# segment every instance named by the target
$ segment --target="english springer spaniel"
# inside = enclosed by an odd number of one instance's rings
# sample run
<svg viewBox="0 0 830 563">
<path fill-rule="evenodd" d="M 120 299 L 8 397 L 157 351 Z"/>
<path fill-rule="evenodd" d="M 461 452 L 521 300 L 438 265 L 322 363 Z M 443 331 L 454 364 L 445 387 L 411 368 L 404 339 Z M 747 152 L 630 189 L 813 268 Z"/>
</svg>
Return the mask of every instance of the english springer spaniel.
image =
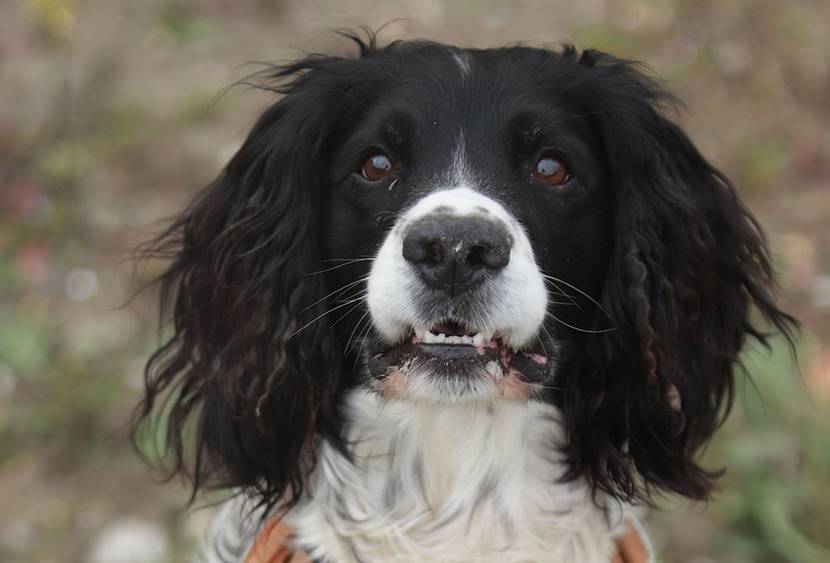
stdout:
<svg viewBox="0 0 830 563">
<path fill-rule="evenodd" d="M 312 56 L 270 70 L 263 86 L 282 96 L 264 112 L 221 174 L 150 248 L 173 260 L 161 278 L 162 302 L 172 305 L 172 336 L 147 364 L 146 394 L 138 417 L 162 423 L 174 470 L 192 478 L 195 491 L 220 487 L 239 492 L 219 517 L 206 559 L 245 561 L 262 523 L 276 518 L 291 529 L 290 546 L 318 562 L 512 561 L 610 562 L 621 523 L 635 521 L 630 506 L 649 503 L 659 491 L 705 500 L 718 473 L 701 467 L 695 457 L 728 412 L 740 349 L 748 335 L 766 343 L 760 320 L 789 335 L 794 320 L 775 305 L 769 253 L 761 231 L 727 178 L 705 159 L 665 111 L 674 101 L 638 64 L 593 50 L 516 47 L 476 50 L 416 40 L 388 44 L 356 38 L 357 57 Z"/>
</svg>

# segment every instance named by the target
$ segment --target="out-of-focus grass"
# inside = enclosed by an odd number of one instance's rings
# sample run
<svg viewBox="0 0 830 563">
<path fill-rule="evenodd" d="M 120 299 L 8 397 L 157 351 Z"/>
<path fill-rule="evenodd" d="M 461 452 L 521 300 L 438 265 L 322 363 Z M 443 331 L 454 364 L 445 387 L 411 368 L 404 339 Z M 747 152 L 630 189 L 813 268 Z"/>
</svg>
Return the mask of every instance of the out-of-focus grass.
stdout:
<svg viewBox="0 0 830 563">
<path fill-rule="evenodd" d="M 725 466 L 728 471 L 722 482 L 723 490 L 713 508 L 725 531 L 713 540 L 715 552 L 723 555 L 723 561 L 817 563 L 830 561 L 830 552 L 827 532 L 830 528 L 830 516 L 824 505 L 830 494 L 830 419 L 827 415 L 827 404 L 810 394 L 802 379 L 793 374 L 793 359 L 783 339 L 774 339 L 772 353 L 755 347 L 746 353 L 746 367 L 751 378 L 739 377 L 737 400 L 732 415 L 707 454 L 708 462 Z M 804 346 L 803 358 L 809 355 L 809 346 Z"/>
<path fill-rule="evenodd" d="M 693 543 L 703 536 L 707 546 L 686 546 L 679 555 L 671 542 L 661 553 L 661 560 L 667 563 L 692 559 L 695 554 L 707 553 L 716 561 L 735 563 L 825 563 L 830 560 L 830 544 L 826 531 L 830 529 L 830 514 L 825 509 L 826 499 L 830 497 L 830 420 L 825 399 L 811 395 L 803 379 L 794 373 L 796 359 L 784 338 L 774 338 L 770 351 L 754 343 L 744 354 L 746 373 L 738 374 L 735 405 L 727 422 L 717 435 L 704 457 L 704 466 L 727 470 L 720 482 L 721 490 L 709 505 L 690 508 L 687 503 L 672 499 L 663 506 L 668 512 L 657 519 L 675 536 L 688 532 Z M 811 355 L 809 337 L 802 340 L 800 357 L 804 359 Z"/>
</svg>

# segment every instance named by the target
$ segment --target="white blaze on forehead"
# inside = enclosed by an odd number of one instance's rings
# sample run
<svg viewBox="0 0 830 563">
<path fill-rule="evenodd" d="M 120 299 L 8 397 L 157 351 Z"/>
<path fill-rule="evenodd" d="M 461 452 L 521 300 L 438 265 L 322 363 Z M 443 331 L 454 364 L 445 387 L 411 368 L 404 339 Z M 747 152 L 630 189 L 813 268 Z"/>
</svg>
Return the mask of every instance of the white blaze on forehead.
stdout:
<svg viewBox="0 0 830 563">
<path fill-rule="evenodd" d="M 452 186 L 468 186 L 473 185 L 473 175 L 470 167 L 467 161 L 467 157 L 464 133 L 462 129 L 459 133 L 457 142 L 452 154 L 452 158 L 447 176 L 447 185 Z"/>
<path fill-rule="evenodd" d="M 462 77 L 465 78 L 469 75 L 471 68 L 471 62 L 469 53 L 462 51 L 453 51 L 452 55 L 455 61 L 461 70 Z"/>
</svg>

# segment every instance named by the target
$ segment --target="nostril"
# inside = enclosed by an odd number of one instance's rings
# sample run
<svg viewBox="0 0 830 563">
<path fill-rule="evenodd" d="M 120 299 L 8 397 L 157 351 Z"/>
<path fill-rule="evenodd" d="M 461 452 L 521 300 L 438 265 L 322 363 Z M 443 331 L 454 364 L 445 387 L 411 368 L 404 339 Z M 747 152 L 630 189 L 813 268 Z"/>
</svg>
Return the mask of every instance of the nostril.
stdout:
<svg viewBox="0 0 830 563">
<path fill-rule="evenodd" d="M 443 243 L 440 238 L 419 236 L 416 234 L 412 234 L 404 238 L 402 252 L 405 259 L 414 264 L 439 264 L 445 259 L 445 249 Z"/>
<path fill-rule="evenodd" d="M 486 267 L 493 270 L 499 270 L 505 267 L 509 261 L 509 248 L 505 245 L 493 245 L 486 243 L 479 243 L 470 247 L 467 257 L 467 261 L 469 265 L 476 268 L 481 267 Z"/>
<path fill-rule="evenodd" d="M 482 244 L 470 246 L 466 259 L 469 264 L 474 267 L 485 266 L 486 255 L 489 251 L 488 247 Z"/>
</svg>

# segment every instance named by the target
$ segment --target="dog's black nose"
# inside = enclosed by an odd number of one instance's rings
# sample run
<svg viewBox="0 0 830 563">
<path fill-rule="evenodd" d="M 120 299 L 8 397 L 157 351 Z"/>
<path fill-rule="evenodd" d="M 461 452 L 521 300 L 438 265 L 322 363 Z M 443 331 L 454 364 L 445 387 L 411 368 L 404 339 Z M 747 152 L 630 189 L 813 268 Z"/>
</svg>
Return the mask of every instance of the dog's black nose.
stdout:
<svg viewBox="0 0 830 563">
<path fill-rule="evenodd" d="M 452 297 L 473 287 L 483 281 L 488 273 L 496 273 L 509 263 L 512 239 L 505 225 L 498 221 L 479 217 L 459 217 L 447 215 L 430 215 L 419 220 L 409 226 L 404 237 L 402 251 L 404 258 L 414 266 L 424 283 L 430 287 L 448 292 Z"/>
</svg>

